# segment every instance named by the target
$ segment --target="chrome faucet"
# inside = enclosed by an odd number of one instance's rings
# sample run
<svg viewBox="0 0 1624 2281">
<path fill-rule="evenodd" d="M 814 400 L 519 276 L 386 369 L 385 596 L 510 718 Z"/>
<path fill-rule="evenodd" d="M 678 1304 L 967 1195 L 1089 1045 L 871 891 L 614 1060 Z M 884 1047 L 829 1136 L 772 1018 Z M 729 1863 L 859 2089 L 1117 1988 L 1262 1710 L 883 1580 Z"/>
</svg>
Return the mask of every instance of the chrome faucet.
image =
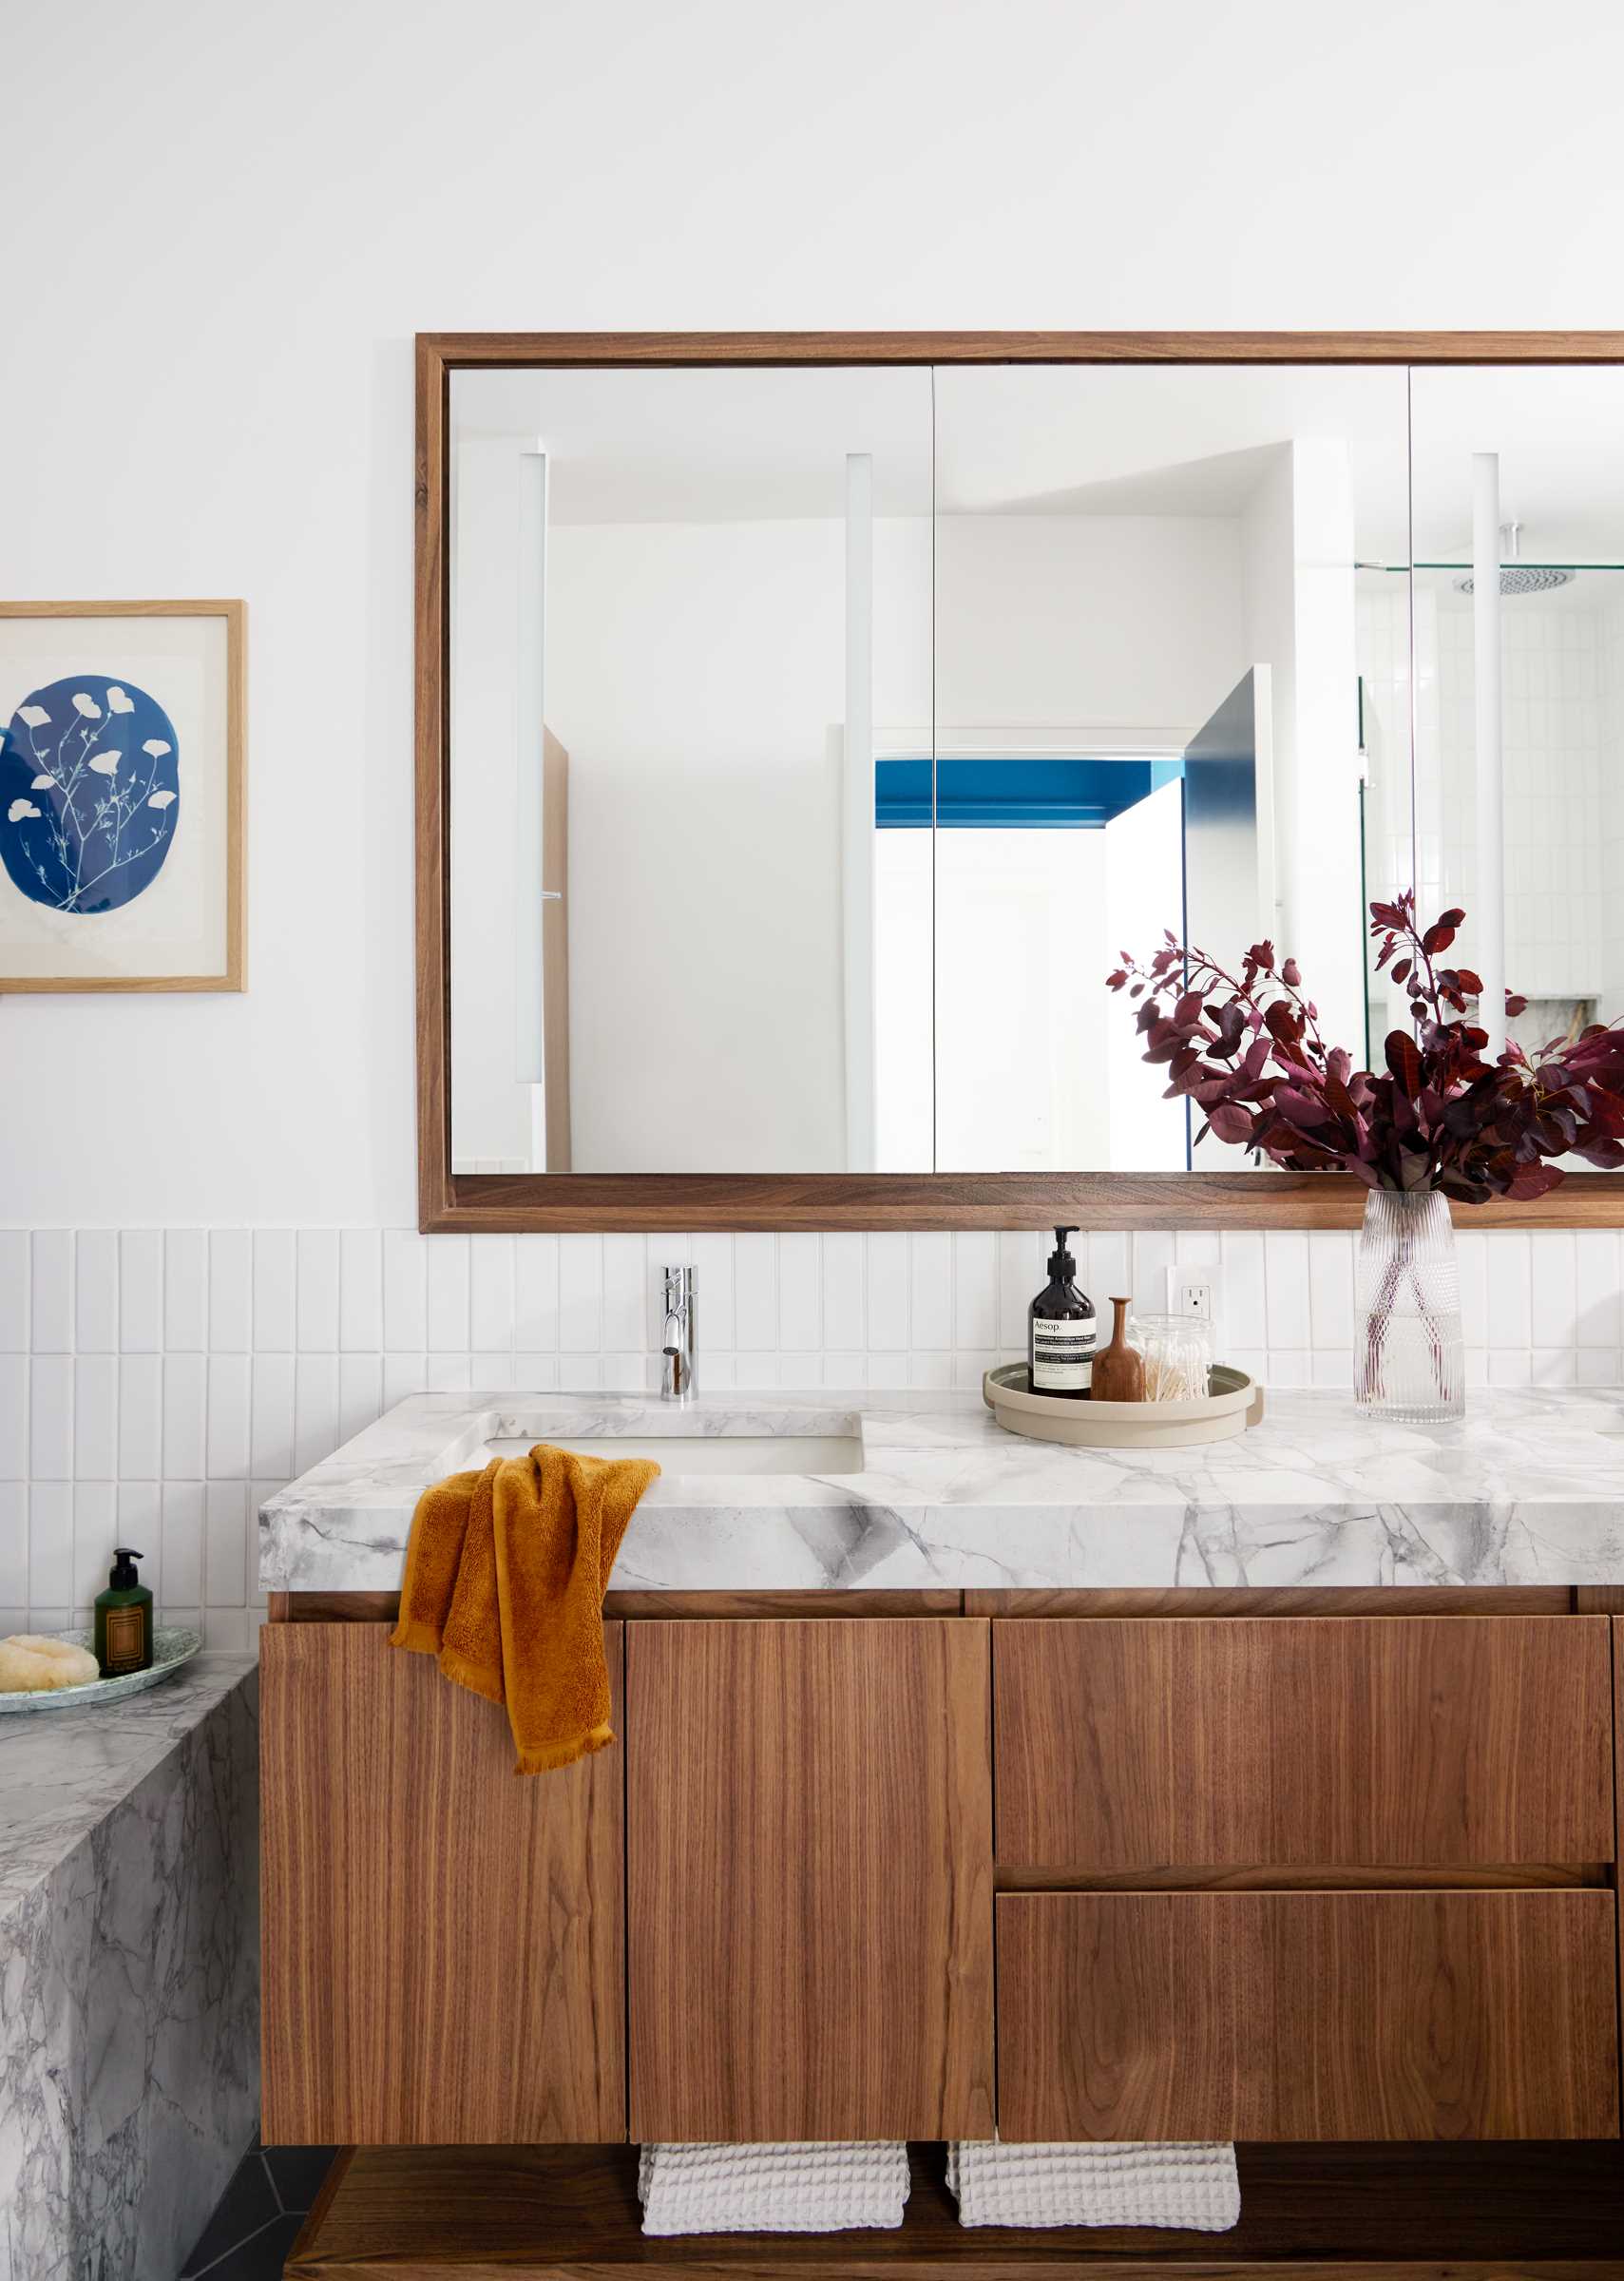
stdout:
<svg viewBox="0 0 1624 2281">
<path fill-rule="evenodd" d="M 663 1271 L 663 1300 L 665 1314 L 662 1343 L 661 1400 L 685 1406 L 695 1399 L 695 1269 L 691 1266 L 666 1266 Z"/>
</svg>

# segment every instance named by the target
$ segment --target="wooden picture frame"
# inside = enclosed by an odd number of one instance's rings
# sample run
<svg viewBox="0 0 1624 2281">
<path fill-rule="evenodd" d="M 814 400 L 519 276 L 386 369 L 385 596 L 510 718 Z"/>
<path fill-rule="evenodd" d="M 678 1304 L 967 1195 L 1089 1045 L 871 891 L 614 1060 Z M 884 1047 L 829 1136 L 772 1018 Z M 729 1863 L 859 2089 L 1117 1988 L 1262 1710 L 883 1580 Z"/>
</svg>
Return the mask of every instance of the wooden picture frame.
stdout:
<svg viewBox="0 0 1624 2281">
<path fill-rule="evenodd" d="M 1003 364 L 1624 364 L 1624 333 L 965 333 L 419 334 L 416 342 L 415 594 L 416 924 L 419 1226 L 426 1232 L 1039 1228 L 1063 1220 L 1094 1229 L 1348 1228 L 1360 1224 L 1366 1190 L 1350 1176 L 1245 1171 L 1217 1173 L 701 1175 L 454 1174 L 451 1156 L 449 839 L 449 402 L 451 373 L 487 367 L 638 367 Z M 1457 1219 L 1469 1226 L 1611 1227 L 1624 1225 L 1624 1175 L 1583 1173 L 1534 1202 L 1457 1207 Z"/>
<path fill-rule="evenodd" d="M 205 859 L 211 873 L 218 867 L 223 954 L 218 967 L 196 972 L 166 971 L 59 975 L 7 971 L 7 948 L 0 943 L 0 993 L 206 991 L 239 992 L 245 988 L 244 930 L 245 893 L 244 750 L 246 604 L 239 600 L 137 600 L 129 601 L 0 601 L 0 636 L 8 625 L 32 621 L 59 626 L 66 621 L 99 620 L 142 623 L 157 620 L 220 620 L 224 635 L 223 674 L 220 691 L 222 782 L 211 824 L 219 842 L 219 856 Z M 121 689 L 114 689 L 115 700 L 130 710 Z M 10 707 L 0 710 L 1 729 Z"/>
</svg>

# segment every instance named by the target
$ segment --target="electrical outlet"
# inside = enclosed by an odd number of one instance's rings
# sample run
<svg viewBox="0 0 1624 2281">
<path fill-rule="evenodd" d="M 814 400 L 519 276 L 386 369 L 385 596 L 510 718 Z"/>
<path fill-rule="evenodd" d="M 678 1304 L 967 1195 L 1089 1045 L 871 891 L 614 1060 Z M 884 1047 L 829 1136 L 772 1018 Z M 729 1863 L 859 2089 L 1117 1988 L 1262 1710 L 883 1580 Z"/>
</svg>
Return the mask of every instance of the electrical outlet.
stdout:
<svg viewBox="0 0 1624 2281">
<path fill-rule="evenodd" d="M 1220 1270 L 1213 1264 L 1175 1264 L 1166 1269 L 1168 1313 L 1205 1321 L 1212 1325 L 1215 1335 L 1219 1316 L 1221 1293 Z"/>
</svg>

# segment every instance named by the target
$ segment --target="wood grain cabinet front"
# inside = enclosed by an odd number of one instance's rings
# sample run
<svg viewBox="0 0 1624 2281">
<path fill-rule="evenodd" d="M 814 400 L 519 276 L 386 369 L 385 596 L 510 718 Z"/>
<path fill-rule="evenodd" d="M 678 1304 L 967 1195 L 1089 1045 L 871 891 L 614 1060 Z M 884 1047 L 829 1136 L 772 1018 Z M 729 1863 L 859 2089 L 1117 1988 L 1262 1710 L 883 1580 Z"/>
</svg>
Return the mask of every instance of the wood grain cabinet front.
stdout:
<svg viewBox="0 0 1624 2281">
<path fill-rule="evenodd" d="M 1374 1866 L 1453 1869 L 1530 1864 L 1604 1865 L 1614 1857 L 1610 1639 L 1605 1616 L 1001 1620 L 993 1625 L 999 1870 L 1089 1878 L 1172 1869 Z"/>
<path fill-rule="evenodd" d="M 981 1620 L 821 1619 L 801 1621 L 634 1622 L 627 1625 L 630 2109 L 634 2139 L 761 2140 L 984 2137 L 993 2135 L 992 1886 L 987 1626 Z"/>
<path fill-rule="evenodd" d="M 998 1900 L 999 2135 L 1010 2140 L 1348 2140 L 1604 2137 L 1618 2134 L 1614 1893 L 1604 1890 L 1556 1891 L 1066 1893 L 1003 1895 Z"/>
<path fill-rule="evenodd" d="M 613 1749 L 540 1780 L 515 1777 L 511 1734 L 501 1709 L 444 1680 L 431 1659 L 391 1650 L 384 1623 L 269 1624 L 261 1635 L 263 2132 L 268 2143 L 441 2144 L 608 2141 L 624 2139 L 622 1757 Z M 606 1646 L 619 1727 L 622 1658 L 621 1626 L 606 1626 Z"/>
</svg>

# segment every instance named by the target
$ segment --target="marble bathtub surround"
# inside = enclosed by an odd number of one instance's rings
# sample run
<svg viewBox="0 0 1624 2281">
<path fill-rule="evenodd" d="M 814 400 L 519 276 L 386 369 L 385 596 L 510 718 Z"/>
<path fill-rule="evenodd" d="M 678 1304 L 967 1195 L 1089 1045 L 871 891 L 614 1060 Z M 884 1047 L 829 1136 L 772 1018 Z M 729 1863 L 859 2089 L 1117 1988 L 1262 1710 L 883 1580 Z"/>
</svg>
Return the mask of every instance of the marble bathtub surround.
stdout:
<svg viewBox="0 0 1624 2281">
<path fill-rule="evenodd" d="M 254 2132 L 258 2107 L 258 1674 L 246 1656 L 202 1656 L 171 1682 L 112 1707 L 80 1707 L 10 1724 L 0 1744 L 0 2270 L 4 2281 L 173 2281 Z"/>
<path fill-rule="evenodd" d="M 259 1578 L 263 1590 L 397 1590 L 411 1515 L 420 1489 L 499 1439 L 624 1438 L 629 1448 L 660 1455 L 666 1467 L 632 1518 L 610 1584 L 617 1589 L 1081 1588 L 1596 1583 L 1624 1581 L 1624 1397 L 1595 1391 L 1503 1390 L 1472 1395 L 1463 1423 L 1421 1428 L 1377 1423 L 1357 1413 L 1347 1394 L 1272 1392 L 1266 1421 L 1232 1442 L 1178 1450 L 1079 1450 L 1006 1435 L 977 1398 L 954 1394 L 702 1396 L 691 1410 L 672 1411 L 639 1397 L 415 1395 L 262 1505 Z M 862 1469 L 850 1475 L 706 1474 L 665 1440 L 782 1433 L 861 1436 Z"/>
</svg>

